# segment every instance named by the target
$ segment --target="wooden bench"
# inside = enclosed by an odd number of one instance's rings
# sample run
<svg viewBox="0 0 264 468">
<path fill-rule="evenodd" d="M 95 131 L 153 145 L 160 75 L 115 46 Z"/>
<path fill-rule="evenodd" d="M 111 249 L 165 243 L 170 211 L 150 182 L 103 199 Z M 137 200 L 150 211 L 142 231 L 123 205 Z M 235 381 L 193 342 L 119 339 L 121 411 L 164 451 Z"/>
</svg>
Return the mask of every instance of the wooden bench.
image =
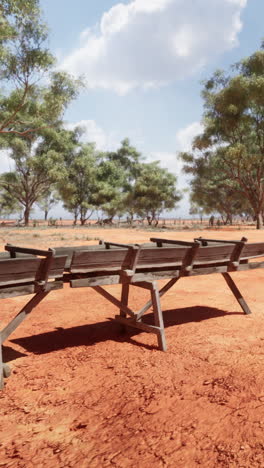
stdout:
<svg viewBox="0 0 264 468">
<path fill-rule="evenodd" d="M 226 241 L 198 238 L 191 242 L 172 240 L 157 238 L 151 238 L 151 243 L 139 245 L 135 244 L 121 244 L 109 242 L 103 242 L 98 245 L 71 247 L 61 247 L 43 251 L 32 249 L 28 249 L 7 245 L 6 249 L 12 258 L 6 258 L 0 257 L 0 297 L 11 297 L 19 294 L 36 294 L 19 313 L 0 333 L 0 345 L 33 309 L 51 290 L 63 287 L 63 283 L 70 283 L 71 288 L 91 287 L 106 299 L 119 308 L 119 314 L 114 317 L 123 327 L 131 327 L 156 334 L 159 348 L 166 351 L 166 341 L 160 299 L 181 277 L 217 273 L 221 273 L 245 314 L 250 314 L 251 311 L 230 275 L 233 272 L 264 267 L 264 261 L 260 258 L 264 256 L 264 243 L 247 243 L 247 239 L 243 238 L 239 241 Z M 128 305 L 129 292 L 130 286 L 136 286 L 150 291 L 150 300 L 138 311 L 132 310 Z M 112 284 L 121 284 L 121 297 L 119 300 L 103 287 Z M 154 315 L 154 326 L 144 322 L 144 315 L 152 306 Z M 168 279 L 167 283 L 159 290 L 157 282 L 161 279 Z M 0 355 L 0 365 L 5 375 L 8 373 Z M 18 254 L 25 257 L 17 258 Z"/>
<path fill-rule="evenodd" d="M 249 263 L 250 260 L 264 256 L 264 243 L 246 244 L 247 239 L 243 238 L 239 241 L 229 241 L 209 240 L 200 238 L 190 242 L 179 241 L 156 238 L 151 238 L 152 244 L 138 245 L 126 245 L 107 242 L 92 249 L 74 251 L 69 269 L 68 280 L 72 288 L 85 287 L 91 287 L 120 309 L 120 314 L 115 317 L 121 324 L 157 334 L 159 348 L 165 351 L 166 347 L 163 318 L 160 303 L 160 298 L 182 277 L 205 274 L 221 273 L 245 314 L 251 313 L 247 304 L 231 277 L 230 272 L 264 267 L 264 261 Z M 128 306 L 129 289 L 131 285 L 150 290 L 150 300 L 138 311 L 131 310 Z M 119 300 L 103 288 L 103 285 L 122 284 L 121 299 Z M 143 322 L 142 317 L 151 306 L 153 308 L 155 325 L 150 325 Z M 170 279 L 159 291 L 157 283 L 161 279 Z"/>
</svg>

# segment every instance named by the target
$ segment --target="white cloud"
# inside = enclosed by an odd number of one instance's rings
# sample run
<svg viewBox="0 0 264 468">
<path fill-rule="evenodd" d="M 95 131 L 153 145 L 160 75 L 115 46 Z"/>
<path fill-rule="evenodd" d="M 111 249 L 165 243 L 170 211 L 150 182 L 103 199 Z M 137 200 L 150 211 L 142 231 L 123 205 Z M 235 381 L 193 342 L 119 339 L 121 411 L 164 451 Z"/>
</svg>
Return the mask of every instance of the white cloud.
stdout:
<svg viewBox="0 0 264 468">
<path fill-rule="evenodd" d="M 195 137 L 202 133 L 203 129 L 203 125 L 199 122 L 194 122 L 192 123 L 186 127 L 178 130 L 176 134 L 176 140 L 177 150 L 180 151 L 190 151 L 192 148 L 192 144 L 194 137 Z"/>
<path fill-rule="evenodd" d="M 193 139 L 203 131 L 203 125 L 199 122 L 194 122 L 176 132 L 176 139 L 175 152 L 154 152 L 149 155 L 146 162 L 151 162 L 156 160 L 160 160 L 160 166 L 165 168 L 177 176 L 177 187 L 182 193 L 182 199 L 180 202 L 178 211 L 172 213 L 172 215 L 179 216 L 189 216 L 190 205 L 189 200 L 189 193 L 185 191 L 190 186 L 189 182 L 190 178 L 183 172 L 183 163 L 177 155 L 177 152 L 186 151 L 191 151 Z"/>
<path fill-rule="evenodd" d="M 177 153 L 183 151 L 191 151 L 193 139 L 198 135 L 202 133 L 203 129 L 203 125 L 199 122 L 194 122 L 176 132 L 175 143 L 175 152 L 166 152 L 158 151 L 150 153 L 147 158 L 147 162 L 152 162 L 156 160 L 160 160 L 160 165 L 176 175 L 178 178 L 179 188 L 186 188 L 186 177 L 182 170 L 183 164 L 179 157 L 178 157 Z"/>
<path fill-rule="evenodd" d="M 73 129 L 76 127 L 81 127 L 84 132 L 81 138 L 83 142 L 91 143 L 95 143 L 98 150 L 105 151 L 111 151 L 116 149 L 119 144 L 121 139 L 118 139 L 117 135 L 113 132 L 107 132 L 100 127 L 94 120 L 82 120 L 75 123 L 68 123 L 64 126 L 68 129 Z"/>
<path fill-rule="evenodd" d="M 11 159 L 9 150 L 0 150 L 0 173 L 2 173 L 12 171 L 15 169 L 15 165 L 13 159 Z"/>
<path fill-rule="evenodd" d="M 204 0 L 200 1 L 186 0 L 131 0 L 128 4 L 118 3 L 102 15 L 99 25 L 95 28 L 87 27 L 80 35 L 80 47 L 73 50 L 62 62 L 60 66 L 74 74 L 82 74 L 86 76 L 87 86 L 92 89 L 100 88 L 113 90 L 122 95 L 135 88 L 159 87 L 191 75 L 207 63 L 211 59 L 232 48 L 238 44 L 238 35 L 242 27 L 240 16 L 243 8 L 246 6 L 247 0 Z"/>
</svg>

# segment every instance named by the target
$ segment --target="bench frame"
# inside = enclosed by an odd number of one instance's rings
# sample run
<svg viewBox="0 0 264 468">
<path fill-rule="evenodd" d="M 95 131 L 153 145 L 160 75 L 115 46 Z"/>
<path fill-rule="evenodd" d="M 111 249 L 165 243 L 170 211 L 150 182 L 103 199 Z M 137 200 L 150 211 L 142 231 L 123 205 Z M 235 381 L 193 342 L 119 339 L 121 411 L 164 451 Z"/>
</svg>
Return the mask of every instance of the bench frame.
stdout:
<svg viewBox="0 0 264 468">
<path fill-rule="evenodd" d="M 169 244 L 187 248 L 183 251 L 184 255 L 180 262 L 174 265 L 170 258 L 169 263 L 165 265 L 154 264 L 150 263 L 148 268 L 139 263 L 140 255 L 144 245 L 121 244 L 109 242 L 101 242 L 100 252 L 111 249 L 122 249 L 125 253 L 125 266 L 118 270 L 114 267 L 109 270 L 106 263 L 105 271 L 99 271 L 89 268 L 89 263 L 84 265 L 84 270 L 74 268 L 75 256 L 85 254 L 85 247 L 71 247 L 66 254 L 67 248 L 43 250 L 16 247 L 8 244 L 5 248 L 10 254 L 10 258 L 15 258 L 19 253 L 29 255 L 44 257 L 44 266 L 41 270 L 41 276 L 37 281 L 16 285 L 12 284 L 15 292 L 19 289 L 17 293 L 12 294 L 12 286 L 10 295 L 35 294 L 10 322 L 0 331 L 0 388 L 4 386 L 3 377 L 7 377 L 10 373 L 9 367 L 2 362 L 2 344 L 39 303 L 44 299 L 51 290 L 62 288 L 64 283 L 69 282 L 72 288 L 91 287 L 99 294 L 119 309 L 119 315 L 115 315 L 115 319 L 124 329 L 130 327 L 157 335 L 158 348 L 163 351 L 167 350 L 163 317 L 160 300 L 182 277 L 204 274 L 221 273 L 246 316 L 252 312 L 229 273 L 237 271 L 264 267 L 264 262 L 248 263 L 249 259 L 262 256 L 262 248 L 255 249 L 254 244 L 248 244 L 248 247 L 253 246 L 255 250 L 251 256 L 252 249 L 248 251 L 248 255 L 242 256 L 247 240 L 244 236 L 240 241 L 223 241 L 199 237 L 192 242 L 178 241 L 151 237 L 150 241 L 156 244 L 158 250 Z M 130 286 L 142 288 L 150 292 L 150 299 L 137 311 L 133 311 L 128 305 Z M 69 254 L 71 263 L 66 266 L 60 278 L 56 276 L 54 281 L 48 281 L 54 256 L 61 256 L 60 250 L 64 251 L 62 257 L 66 260 Z M 229 244 L 220 260 L 214 260 L 209 256 L 206 261 L 199 262 L 203 256 L 197 256 L 202 247 L 216 245 L 217 249 L 212 249 L 215 255 L 223 244 Z M 103 285 L 121 284 L 121 295 L 120 300 L 107 291 Z M 146 323 L 142 320 L 145 313 L 152 307 L 154 316 L 154 325 Z M 167 283 L 159 290 L 157 279 L 168 279 Z M 0 286 L 0 297 L 9 297 L 3 290 L 9 286 Z M 143 258 L 150 258 L 144 253 Z M 98 250 L 94 249 L 95 257 Z M 156 256 L 157 260 L 161 263 L 160 258 Z M 167 254 L 161 258 L 166 258 Z"/>
<path fill-rule="evenodd" d="M 137 272 L 137 263 L 142 246 L 134 245 L 105 242 L 105 246 L 108 250 L 111 246 L 130 249 L 130 266 L 117 274 L 111 276 L 85 277 L 77 279 L 74 276 L 70 281 L 72 287 L 92 287 L 95 291 L 121 310 L 114 318 L 125 328 L 130 327 L 157 334 L 158 346 L 163 352 L 167 350 L 163 317 L 160 301 L 161 297 L 170 290 L 181 277 L 203 274 L 207 267 L 206 273 L 221 273 L 226 282 L 239 304 L 245 315 L 251 314 L 251 310 L 229 273 L 229 271 L 236 271 L 240 269 L 247 269 L 258 266 L 259 264 L 239 263 L 247 239 L 243 237 L 240 241 L 227 241 L 209 240 L 201 238 L 197 239 L 192 242 L 179 241 L 156 238 L 149 239 L 156 243 L 158 248 L 167 244 L 171 244 L 188 247 L 186 254 L 179 269 L 163 272 L 157 275 L 154 271 L 152 279 L 147 279 L 151 274 L 141 273 Z M 200 270 L 195 270 L 194 262 L 198 251 L 201 245 L 206 246 L 210 242 L 215 242 L 219 244 L 233 244 L 234 246 L 228 262 L 223 262 L 221 266 L 205 265 Z M 128 307 L 129 290 L 130 286 L 134 286 L 149 290 L 151 298 L 139 311 L 134 311 Z M 121 282 L 121 296 L 120 300 L 104 289 L 101 285 L 108 284 L 116 284 Z M 143 315 L 152 307 L 154 315 L 154 325 L 148 324 L 142 321 Z M 159 290 L 155 276 L 161 279 L 163 274 L 165 278 L 172 278 Z"/>
</svg>

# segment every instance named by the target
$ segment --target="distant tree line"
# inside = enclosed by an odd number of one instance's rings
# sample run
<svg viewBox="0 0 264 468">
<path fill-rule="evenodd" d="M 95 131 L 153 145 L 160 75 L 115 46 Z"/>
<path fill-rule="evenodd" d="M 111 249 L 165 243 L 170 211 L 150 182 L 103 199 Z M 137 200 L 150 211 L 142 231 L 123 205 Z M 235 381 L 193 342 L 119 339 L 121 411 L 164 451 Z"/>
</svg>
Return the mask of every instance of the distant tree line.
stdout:
<svg viewBox="0 0 264 468">
<path fill-rule="evenodd" d="M 67 107 L 77 96 L 83 84 L 66 73 L 54 71 L 54 58 L 45 46 L 48 32 L 46 25 L 42 22 L 39 0 L 2 0 L 0 8 L 0 78 L 1 82 L 0 95 L 0 149 L 7 150 L 14 163 L 14 170 L 2 174 L 0 178 L 0 214 L 4 215 L 22 211 L 24 223 L 28 225 L 32 210 L 35 205 L 44 210 L 46 219 L 52 206 L 61 200 L 65 209 L 71 213 L 75 223 L 79 220 L 84 225 L 95 211 L 99 211 L 111 222 L 115 216 L 126 216 L 131 223 L 136 215 L 146 219 L 150 224 L 157 223 L 161 211 L 173 209 L 180 199 L 180 195 L 176 188 L 176 177 L 167 170 L 161 168 L 158 162 L 146 163 L 127 138 L 122 142 L 120 148 L 113 152 L 100 152 L 93 143 L 85 143 L 81 141 L 82 131 L 79 127 L 74 130 L 66 130 L 63 121 L 63 115 Z"/>
<path fill-rule="evenodd" d="M 3 173 L 0 178 L 1 193 L 0 206 L 2 215 L 20 211 L 22 206 L 24 223 L 28 225 L 32 209 L 36 203 L 44 212 L 47 219 L 50 208 L 61 200 L 65 209 L 72 214 L 75 225 L 78 219 L 83 226 L 95 212 L 100 212 L 107 223 L 112 223 L 114 216 L 125 216 L 130 224 L 136 216 L 147 220 L 149 224 L 157 224 L 161 213 L 174 208 L 180 199 L 180 194 L 176 188 L 176 177 L 167 170 L 160 167 L 158 162 L 147 163 L 143 161 L 141 155 L 130 143 L 128 139 L 124 140 L 115 152 L 102 152 L 97 150 L 94 144 L 80 142 L 81 129 L 77 128 L 71 132 L 62 128 L 55 131 L 46 129 L 41 132 L 34 132 L 34 137 L 29 138 L 21 136 L 11 138 L 9 146 L 10 156 L 13 160 L 15 165 L 14 171 Z"/>
<path fill-rule="evenodd" d="M 149 224 L 156 224 L 162 211 L 174 209 L 181 196 L 177 189 L 175 176 L 161 167 L 158 161 L 147 163 L 138 151 L 125 138 L 116 151 L 99 151 L 93 143 L 82 143 L 82 129 L 66 130 L 63 120 L 65 110 L 78 95 L 83 84 L 81 79 L 75 79 L 67 73 L 54 71 L 55 59 L 46 47 L 48 31 L 42 19 L 38 0 L 1 0 L 0 12 L 0 149 L 8 151 L 15 169 L 0 176 L 0 215 L 23 211 L 24 222 L 27 226 L 35 204 L 44 210 L 46 219 L 50 209 L 60 200 L 73 217 L 75 223 L 78 219 L 83 225 L 97 211 L 111 222 L 115 216 L 125 216 L 132 224 L 134 217 L 146 218 Z M 180 153 L 185 173 L 191 175 L 190 188 L 191 213 L 200 215 L 219 214 L 225 222 L 232 222 L 233 217 L 239 215 L 255 218 L 258 229 L 263 227 L 264 205 L 264 49 L 262 44 L 261 49 L 234 65 L 230 73 L 218 71 L 203 84 L 202 96 L 204 101 L 203 133 L 194 139 L 191 152 Z"/>
</svg>

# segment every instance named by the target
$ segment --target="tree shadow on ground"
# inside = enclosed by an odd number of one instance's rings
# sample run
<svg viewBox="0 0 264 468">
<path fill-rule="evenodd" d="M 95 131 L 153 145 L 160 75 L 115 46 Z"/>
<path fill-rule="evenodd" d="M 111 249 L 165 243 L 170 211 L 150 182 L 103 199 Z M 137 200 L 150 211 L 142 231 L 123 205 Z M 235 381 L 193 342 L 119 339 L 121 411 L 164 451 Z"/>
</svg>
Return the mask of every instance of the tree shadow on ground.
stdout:
<svg viewBox="0 0 264 468">
<path fill-rule="evenodd" d="M 125 333 L 120 332 L 121 328 L 119 324 L 114 319 L 110 318 L 106 321 L 64 329 L 63 327 L 59 327 L 52 331 L 42 333 L 35 335 L 14 339 L 10 341 L 19 345 L 28 351 L 37 354 L 43 354 L 67 348 L 82 346 L 91 346 L 97 343 L 110 340 L 118 342 L 124 342 L 131 341 L 134 345 L 142 346 L 153 349 L 155 347 L 138 343 L 131 338 L 143 332 L 142 331 L 128 327 Z M 164 322 L 165 328 L 192 322 L 198 322 L 227 315 L 242 315 L 238 312 L 227 312 L 223 310 L 210 307 L 197 306 L 163 311 Z M 153 324 L 153 313 L 144 315 L 144 323 Z"/>
</svg>

